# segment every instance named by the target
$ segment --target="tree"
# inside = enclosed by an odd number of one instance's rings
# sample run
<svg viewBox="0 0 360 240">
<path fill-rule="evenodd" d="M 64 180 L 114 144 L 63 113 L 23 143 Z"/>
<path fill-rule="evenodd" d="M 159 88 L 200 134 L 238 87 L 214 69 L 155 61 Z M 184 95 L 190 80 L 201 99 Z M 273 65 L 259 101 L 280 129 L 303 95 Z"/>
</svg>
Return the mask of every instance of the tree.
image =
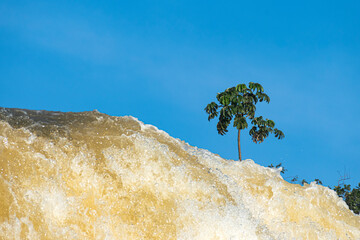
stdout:
<svg viewBox="0 0 360 240">
<path fill-rule="evenodd" d="M 349 209 L 353 211 L 356 214 L 360 214 L 360 182 L 357 187 L 351 190 L 351 185 L 344 184 L 344 186 L 335 186 L 333 190 L 338 194 L 338 196 L 343 198 L 343 199 L 349 207 Z"/>
<path fill-rule="evenodd" d="M 276 128 L 274 128 L 275 122 L 269 119 L 265 119 L 261 116 L 255 118 L 256 104 L 264 101 L 269 103 L 270 99 L 268 95 L 264 93 L 263 87 L 258 83 L 249 82 L 248 86 L 245 84 L 240 84 L 235 87 L 228 88 L 224 92 L 218 93 L 216 97 L 219 103 L 212 102 L 206 106 L 205 111 L 209 114 L 208 119 L 209 121 L 219 115 L 219 121 L 217 124 L 217 130 L 220 135 L 225 135 L 228 131 L 227 129 L 233 118 L 233 126 L 237 128 L 238 132 L 238 148 L 239 160 L 241 161 L 240 135 L 240 131 L 248 127 L 247 119 L 249 119 L 253 126 L 250 130 L 249 133 L 254 143 L 261 143 L 271 132 L 279 139 L 284 138 L 284 133 Z"/>
</svg>

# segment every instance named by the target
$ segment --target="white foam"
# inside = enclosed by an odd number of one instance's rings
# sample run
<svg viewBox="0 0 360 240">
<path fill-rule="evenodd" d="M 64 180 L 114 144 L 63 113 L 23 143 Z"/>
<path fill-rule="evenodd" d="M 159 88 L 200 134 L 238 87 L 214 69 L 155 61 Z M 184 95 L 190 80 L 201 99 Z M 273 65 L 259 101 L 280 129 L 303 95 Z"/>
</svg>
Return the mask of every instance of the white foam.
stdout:
<svg viewBox="0 0 360 240">
<path fill-rule="evenodd" d="M 0 206 L 8 211 L 0 224 L 0 239 L 19 239 L 25 236 L 30 239 L 212 239 L 285 239 L 360 239 L 360 222 L 359 217 L 350 212 L 342 199 L 332 190 L 314 183 L 302 186 L 284 181 L 281 176 L 281 169 L 263 167 L 250 160 L 238 161 L 226 160 L 206 150 L 191 146 L 181 140 L 172 138 L 166 133 L 133 117 L 125 117 L 127 121 L 102 115 L 97 121 L 85 123 L 79 127 L 68 128 L 71 138 L 58 137 L 54 138 L 39 137 L 28 129 L 14 129 L 8 124 L 0 124 L 1 131 L 0 142 L 1 184 Z M 110 134 L 108 129 L 114 129 L 114 133 Z M 128 125 L 131 130 L 126 132 Z"/>
</svg>

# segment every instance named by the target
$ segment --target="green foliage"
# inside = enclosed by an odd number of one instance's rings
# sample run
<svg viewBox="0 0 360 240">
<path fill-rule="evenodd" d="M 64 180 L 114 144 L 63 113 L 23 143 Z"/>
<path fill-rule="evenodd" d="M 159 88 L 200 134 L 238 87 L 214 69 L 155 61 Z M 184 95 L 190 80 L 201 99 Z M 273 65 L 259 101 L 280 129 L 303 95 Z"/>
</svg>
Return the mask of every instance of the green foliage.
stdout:
<svg viewBox="0 0 360 240">
<path fill-rule="evenodd" d="M 323 185 L 322 181 L 318 179 L 313 180 L 317 183 L 315 184 L 322 185 Z"/>
<path fill-rule="evenodd" d="M 360 183 L 358 183 L 358 186 L 352 189 L 351 190 L 351 185 L 344 184 L 344 185 L 335 186 L 333 189 L 337 194 L 340 197 L 345 201 L 349 208 L 351 210 L 356 214 L 360 214 Z M 282 167 L 282 169 L 281 173 L 286 173 L 284 172 L 288 170 L 287 169 L 283 168 L 281 163 L 275 166 L 272 164 L 267 167 L 273 168 L 277 168 Z M 300 183 L 299 179 L 298 181 L 298 176 L 293 176 L 295 177 L 289 177 L 292 179 L 288 180 L 293 183 Z M 310 184 L 304 178 L 301 182 L 301 185 Z M 319 179 L 315 179 L 316 184 L 323 185 L 322 181 Z M 287 178 L 283 178 L 285 179 L 289 178 L 288 176 Z"/>
<path fill-rule="evenodd" d="M 304 179 L 303 179 L 301 183 L 302 185 L 307 184 L 309 183 Z"/>
<path fill-rule="evenodd" d="M 275 122 L 268 119 L 263 119 L 263 116 L 255 117 L 256 103 L 265 101 L 265 102 L 269 103 L 270 99 L 268 95 L 264 93 L 263 87 L 258 83 L 249 82 L 248 86 L 245 84 L 240 84 L 235 87 L 228 88 L 223 92 L 217 94 L 216 98 L 219 103 L 212 102 L 206 106 L 205 110 L 208 115 L 208 121 L 219 116 L 219 120 L 217 124 L 217 130 L 219 134 L 224 135 L 229 131 L 227 129 L 233 119 L 233 125 L 236 129 L 241 130 L 246 129 L 248 126 L 247 118 L 251 120 L 252 127 L 249 133 L 255 143 L 261 143 L 271 132 L 279 139 L 284 138 L 284 133 L 275 127 Z"/>
<path fill-rule="evenodd" d="M 296 176 L 285 177 L 284 180 L 289 179 L 288 181 L 292 183 L 295 183 L 303 185 L 308 184 L 309 184 L 307 180 L 303 179 L 300 183 L 299 176 L 296 175 Z M 281 173 L 285 174 L 284 173 L 288 170 L 286 169 L 282 166 L 282 163 L 279 164 L 274 167 L 273 164 L 271 164 L 267 167 L 273 168 L 277 168 L 282 167 L 282 169 Z M 316 184 L 322 185 L 323 184 L 321 180 L 319 179 L 315 179 L 313 180 L 317 183 Z"/>
<path fill-rule="evenodd" d="M 272 168 L 280 168 L 281 167 L 282 168 L 281 173 L 283 174 L 288 170 L 286 169 L 282 166 L 282 163 L 280 163 L 275 166 L 272 164 L 271 164 L 267 167 Z"/>
<path fill-rule="evenodd" d="M 351 190 L 351 185 L 348 185 L 346 184 L 342 186 L 335 186 L 333 190 L 338 194 L 338 196 L 343 198 L 346 203 L 349 207 L 350 210 L 357 214 L 360 214 L 360 182 L 357 187 L 352 189 Z"/>
</svg>

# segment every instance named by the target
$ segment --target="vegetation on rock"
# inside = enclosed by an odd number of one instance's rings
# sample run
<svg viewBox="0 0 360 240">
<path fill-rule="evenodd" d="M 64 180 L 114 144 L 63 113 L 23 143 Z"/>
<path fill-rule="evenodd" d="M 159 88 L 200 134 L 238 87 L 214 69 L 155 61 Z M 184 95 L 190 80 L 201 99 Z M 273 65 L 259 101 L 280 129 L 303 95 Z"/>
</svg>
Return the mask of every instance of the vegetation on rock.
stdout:
<svg viewBox="0 0 360 240">
<path fill-rule="evenodd" d="M 329 185 L 329 188 L 334 190 L 337 194 L 340 197 L 345 201 L 349 208 L 351 210 L 356 214 L 360 214 L 360 183 L 358 183 L 358 186 L 352 189 L 350 184 L 342 184 L 338 183 L 338 186 L 333 187 L 332 189 Z M 303 185 L 306 184 L 309 184 L 307 180 L 303 179 L 301 182 L 298 180 L 298 176 L 292 176 L 289 182 L 296 183 Z M 282 165 L 282 163 L 280 163 L 275 166 L 272 164 L 267 167 L 274 168 L 282 168 L 281 173 L 284 174 L 287 169 L 285 169 Z M 323 185 L 322 181 L 319 179 L 315 179 L 313 180 L 317 183 L 315 184 Z"/>
</svg>

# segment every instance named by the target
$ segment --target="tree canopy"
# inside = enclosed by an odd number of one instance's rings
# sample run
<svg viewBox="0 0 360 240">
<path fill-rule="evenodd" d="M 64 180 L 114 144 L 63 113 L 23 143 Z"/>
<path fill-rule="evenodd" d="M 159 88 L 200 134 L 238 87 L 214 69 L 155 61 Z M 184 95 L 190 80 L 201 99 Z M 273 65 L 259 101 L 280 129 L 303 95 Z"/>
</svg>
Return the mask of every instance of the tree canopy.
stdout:
<svg viewBox="0 0 360 240">
<path fill-rule="evenodd" d="M 250 122 L 253 125 L 249 132 L 250 135 L 254 143 L 260 143 L 272 133 L 279 139 L 284 138 L 284 133 L 275 127 L 275 122 L 269 119 L 265 119 L 261 116 L 255 117 L 256 105 L 259 102 L 270 102 L 270 98 L 264 91 L 263 87 L 258 83 L 249 82 L 248 86 L 245 84 L 239 84 L 235 87 L 228 88 L 223 92 L 217 94 L 216 98 L 219 103 L 212 102 L 206 106 L 205 110 L 208 115 L 208 119 L 209 121 L 219 116 L 219 120 L 217 124 L 217 130 L 219 134 L 224 135 L 228 132 L 228 127 L 233 119 L 233 125 L 238 131 L 238 138 L 239 160 L 241 160 L 240 139 L 240 130 L 246 129 L 248 126 L 247 118 Z"/>
</svg>

